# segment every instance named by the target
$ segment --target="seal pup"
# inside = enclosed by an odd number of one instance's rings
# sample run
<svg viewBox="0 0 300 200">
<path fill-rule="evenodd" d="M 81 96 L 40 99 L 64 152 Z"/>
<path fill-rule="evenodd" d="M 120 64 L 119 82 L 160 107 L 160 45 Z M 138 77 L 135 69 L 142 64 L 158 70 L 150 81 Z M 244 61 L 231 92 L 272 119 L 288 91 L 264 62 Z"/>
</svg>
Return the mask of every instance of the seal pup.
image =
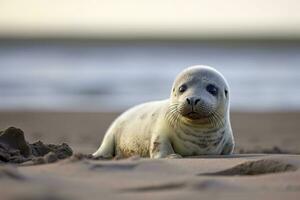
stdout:
<svg viewBox="0 0 300 200">
<path fill-rule="evenodd" d="M 223 75 L 213 68 L 206 66 L 193 66 L 185 69 L 176 77 L 172 87 L 170 98 L 165 100 L 145 103 L 129 109 L 119 116 L 110 126 L 105 135 L 102 143 L 99 148 L 93 155 L 94 158 L 130 157 L 136 155 L 143 157 L 160 158 L 170 157 L 171 158 L 200 155 L 221 155 L 232 154 L 234 147 L 234 140 L 230 123 L 229 108 L 229 98 L 230 94 L 228 84 Z"/>
</svg>

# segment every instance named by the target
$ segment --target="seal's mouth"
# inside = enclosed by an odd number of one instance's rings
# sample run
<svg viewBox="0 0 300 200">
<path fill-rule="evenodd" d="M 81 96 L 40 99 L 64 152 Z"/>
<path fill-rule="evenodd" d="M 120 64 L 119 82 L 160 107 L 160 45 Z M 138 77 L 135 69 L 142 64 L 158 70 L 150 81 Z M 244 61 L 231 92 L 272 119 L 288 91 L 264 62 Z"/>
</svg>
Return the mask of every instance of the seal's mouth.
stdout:
<svg viewBox="0 0 300 200">
<path fill-rule="evenodd" d="M 201 114 L 194 111 L 192 111 L 184 115 L 186 118 L 193 119 L 194 120 L 203 118 L 203 116 Z"/>
</svg>

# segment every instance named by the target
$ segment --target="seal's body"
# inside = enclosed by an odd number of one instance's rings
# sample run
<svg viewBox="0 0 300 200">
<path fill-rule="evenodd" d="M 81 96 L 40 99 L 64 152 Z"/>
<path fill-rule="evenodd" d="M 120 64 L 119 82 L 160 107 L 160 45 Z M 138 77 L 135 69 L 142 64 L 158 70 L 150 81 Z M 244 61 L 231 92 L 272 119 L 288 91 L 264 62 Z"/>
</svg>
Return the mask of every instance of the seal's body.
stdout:
<svg viewBox="0 0 300 200">
<path fill-rule="evenodd" d="M 171 96 L 167 100 L 145 103 L 134 107 L 125 112 L 114 121 L 108 130 L 99 149 L 93 155 L 94 157 L 109 158 L 114 156 L 123 157 L 127 157 L 135 155 L 154 158 L 173 157 L 200 155 L 210 155 L 231 154 L 234 147 L 234 141 L 231 128 L 229 114 L 229 90 L 227 82 L 221 74 L 211 67 L 203 66 L 194 66 L 186 69 L 178 75 L 173 84 Z"/>
</svg>

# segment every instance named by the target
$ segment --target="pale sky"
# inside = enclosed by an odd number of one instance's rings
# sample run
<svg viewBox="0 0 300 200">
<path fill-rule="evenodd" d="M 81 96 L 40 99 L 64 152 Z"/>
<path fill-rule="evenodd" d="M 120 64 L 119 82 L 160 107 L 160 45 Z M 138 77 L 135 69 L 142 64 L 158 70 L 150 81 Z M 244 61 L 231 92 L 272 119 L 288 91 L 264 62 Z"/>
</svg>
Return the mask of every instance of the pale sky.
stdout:
<svg viewBox="0 0 300 200">
<path fill-rule="evenodd" d="M 65 36 L 80 37 L 92 36 L 90 37 L 129 38 L 141 37 L 166 38 L 184 38 L 219 37 L 223 38 L 230 37 L 287 37 L 300 38 L 300 0 L 181 0 L 107 0 L 0 0 L 0 37 L 61 37 Z"/>
</svg>

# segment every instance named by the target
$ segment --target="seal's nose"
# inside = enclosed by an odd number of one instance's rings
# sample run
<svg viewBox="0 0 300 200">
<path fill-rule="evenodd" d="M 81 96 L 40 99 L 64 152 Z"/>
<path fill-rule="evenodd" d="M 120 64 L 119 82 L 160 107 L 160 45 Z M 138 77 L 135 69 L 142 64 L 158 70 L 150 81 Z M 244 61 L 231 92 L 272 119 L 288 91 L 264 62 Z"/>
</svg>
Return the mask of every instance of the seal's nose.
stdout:
<svg viewBox="0 0 300 200">
<path fill-rule="evenodd" d="M 192 105 L 192 98 L 186 98 L 187 103 L 190 105 Z"/>
<path fill-rule="evenodd" d="M 194 105 L 196 105 L 199 101 L 200 103 L 200 99 L 198 98 L 197 97 L 194 101 Z"/>
<path fill-rule="evenodd" d="M 193 97 L 190 97 L 186 98 L 186 100 L 188 104 L 193 106 L 197 105 L 198 102 L 200 102 L 200 98 Z"/>
</svg>

